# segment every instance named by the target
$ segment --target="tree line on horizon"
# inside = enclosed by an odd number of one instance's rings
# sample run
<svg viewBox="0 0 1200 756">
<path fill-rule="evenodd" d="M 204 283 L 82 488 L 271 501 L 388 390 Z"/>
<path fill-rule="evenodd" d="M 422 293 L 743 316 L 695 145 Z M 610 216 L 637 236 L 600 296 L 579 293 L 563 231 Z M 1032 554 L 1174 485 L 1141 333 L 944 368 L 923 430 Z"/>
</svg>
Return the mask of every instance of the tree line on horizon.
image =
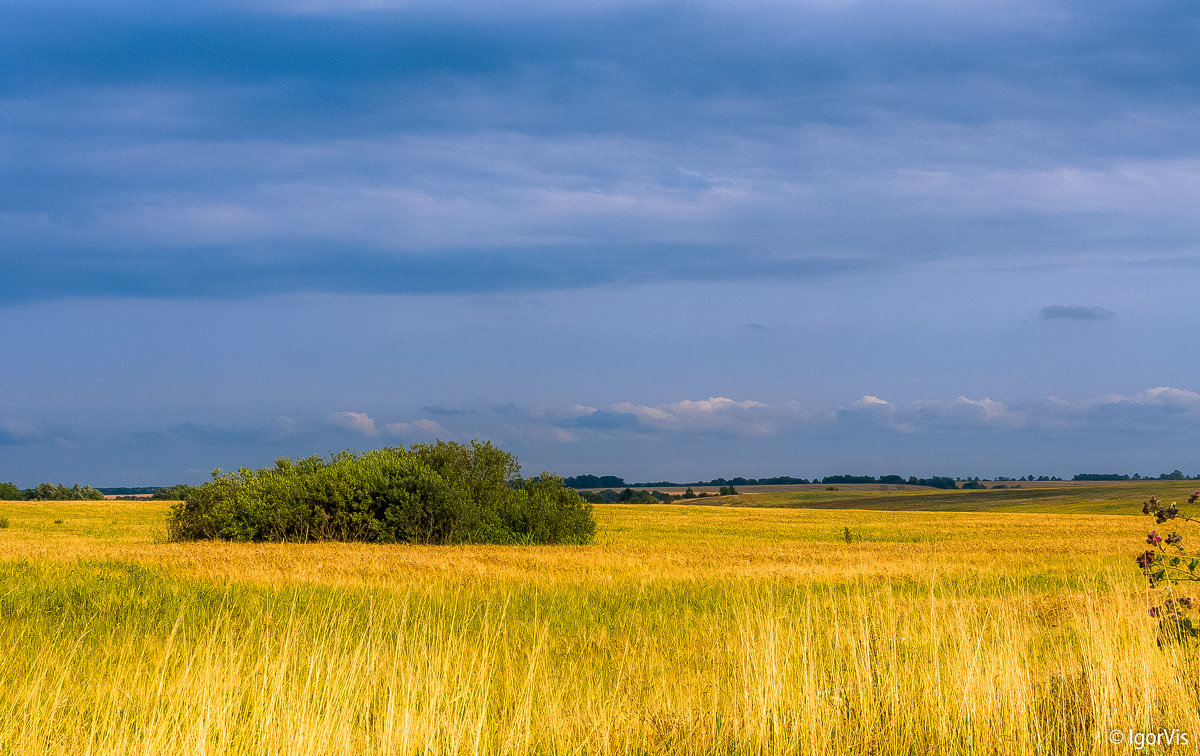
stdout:
<svg viewBox="0 0 1200 756">
<path fill-rule="evenodd" d="M 776 485 L 857 484 L 915 485 L 942 489 L 959 488 L 958 483 L 969 484 L 982 482 L 979 476 L 969 477 L 932 476 L 926 479 L 914 476 L 888 475 L 879 476 L 839 474 L 810 479 L 788 476 L 757 478 L 736 477 L 728 479 L 721 477 L 706 481 L 679 483 L 664 481 L 638 483 L 630 482 L 619 476 L 584 474 L 563 478 L 567 487 L 578 489 L 672 488 L 701 486 L 710 487 Z M 1070 481 L 1196 480 L 1200 480 L 1200 474 L 1189 476 L 1177 469 L 1157 476 L 1148 476 L 1111 473 L 1080 473 L 1073 476 Z M 1065 481 L 1062 477 L 1045 475 L 1031 475 L 1017 477 L 997 476 L 990 479 L 996 482 L 1052 482 Z"/>
<path fill-rule="evenodd" d="M 75 484 L 70 487 L 60 484 L 45 482 L 31 488 L 21 489 L 11 482 L 0 482 L 0 501 L 59 501 L 104 500 L 104 494 L 99 490 L 88 485 L 82 486 Z"/>
</svg>

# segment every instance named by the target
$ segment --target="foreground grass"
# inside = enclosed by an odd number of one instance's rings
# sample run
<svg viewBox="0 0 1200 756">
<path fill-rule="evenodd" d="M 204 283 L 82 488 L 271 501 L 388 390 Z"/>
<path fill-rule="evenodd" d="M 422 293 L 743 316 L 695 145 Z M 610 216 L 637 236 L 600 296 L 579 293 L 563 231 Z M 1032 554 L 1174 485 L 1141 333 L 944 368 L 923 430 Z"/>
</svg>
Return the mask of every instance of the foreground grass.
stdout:
<svg viewBox="0 0 1200 756">
<path fill-rule="evenodd" d="M 157 503 L 115 503 L 0 504 L 11 525 L 0 532 L 0 753 L 1040 753 L 1057 754 L 1129 752 L 1107 745 L 1110 730 L 1180 729 L 1200 740 L 1197 696 L 1186 684 L 1200 675 L 1192 647 L 1158 644 L 1131 558 L 1146 530 L 1145 517 L 626 506 L 599 507 L 599 544 L 588 547 L 414 547 L 314 544 L 170 544 L 157 542 L 165 508 Z"/>
</svg>

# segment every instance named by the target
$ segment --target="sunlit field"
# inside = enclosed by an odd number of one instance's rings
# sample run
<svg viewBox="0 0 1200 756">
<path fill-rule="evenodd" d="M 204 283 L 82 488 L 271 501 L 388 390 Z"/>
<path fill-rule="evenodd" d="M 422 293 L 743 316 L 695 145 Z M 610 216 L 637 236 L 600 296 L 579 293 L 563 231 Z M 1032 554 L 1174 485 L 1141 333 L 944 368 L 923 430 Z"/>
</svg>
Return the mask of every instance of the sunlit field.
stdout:
<svg viewBox="0 0 1200 756">
<path fill-rule="evenodd" d="M 1144 583 L 1133 560 L 1153 523 L 1137 511 L 1148 492 L 1184 498 L 1195 483 L 1072 487 L 1064 497 L 986 498 L 991 492 L 785 492 L 727 497 L 716 506 L 597 505 L 597 543 L 584 547 L 164 543 L 166 504 L 158 502 L 0 503 L 0 663 L 0 753 L 540 753 L 1061 754 L 1134 752 L 1130 744 L 1111 745 L 1110 733 L 1186 732 L 1185 754 L 1200 743 L 1196 646 L 1159 642 Z M 894 496 L 897 512 L 860 500 Z M 930 507 L 984 511 L 913 511 L 924 495 Z"/>
</svg>

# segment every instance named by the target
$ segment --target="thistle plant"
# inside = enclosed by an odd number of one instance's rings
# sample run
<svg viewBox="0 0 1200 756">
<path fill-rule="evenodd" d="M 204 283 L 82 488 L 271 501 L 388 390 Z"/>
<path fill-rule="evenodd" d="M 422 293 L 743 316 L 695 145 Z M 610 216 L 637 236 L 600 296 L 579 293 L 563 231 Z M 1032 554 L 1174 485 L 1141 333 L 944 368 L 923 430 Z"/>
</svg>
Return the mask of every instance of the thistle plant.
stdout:
<svg viewBox="0 0 1200 756">
<path fill-rule="evenodd" d="M 1147 535 L 1145 543 L 1147 547 L 1135 558 L 1151 589 L 1163 589 L 1166 599 L 1150 607 L 1149 614 L 1159 620 L 1160 641 L 1200 637 L 1200 624 L 1193 620 L 1191 615 L 1197 606 L 1191 597 L 1175 595 L 1175 584 L 1187 581 L 1200 581 L 1200 557 L 1183 546 L 1184 538 L 1174 528 L 1164 536 L 1156 528 Z M 1153 516 L 1158 525 L 1170 524 L 1174 527 L 1177 522 L 1198 523 L 1200 518 L 1183 515 L 1173 501 L 1168 507 L 1157 497 L 1152 497 L 1143 503 L 1143 514 Z M 1200 499 L 1200 490 L 1189 495 L 1188 504 L 1195 505 Z"/>
</svg>

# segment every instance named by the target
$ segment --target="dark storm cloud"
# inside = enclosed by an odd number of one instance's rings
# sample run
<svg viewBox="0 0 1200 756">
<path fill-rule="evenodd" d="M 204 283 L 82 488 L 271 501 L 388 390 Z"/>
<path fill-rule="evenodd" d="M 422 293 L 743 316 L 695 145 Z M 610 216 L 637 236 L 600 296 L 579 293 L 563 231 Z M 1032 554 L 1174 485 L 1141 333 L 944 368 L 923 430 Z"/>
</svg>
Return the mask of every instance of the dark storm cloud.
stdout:
<svg viewBox="0 0 1200 756">
<path fill-rule="evenodd" d="M 1200 214 L 1188 199 L 1198 159 L 1197 10 L 1169 3 L 1006 3 L 987 9 L 948 4 L 860 3 L 843 6 L 600 3 L 577 9 L 482 4 L 458 13 L 433 3 L 367 12 L 286 4 L 165 6 L 8 3 L 0 9 L 0 173 L 0 270 L 6 303 L 71 296 L 239 297 L 289 291 L 411 292 L 570 288 L 617 281 L 811 277 L 908 262 L 967 257 L 1003 263 L 1019 249 L 1076 263 L 1101 254 L 1128 260 L 1191 257 Z"/>
</svg>

